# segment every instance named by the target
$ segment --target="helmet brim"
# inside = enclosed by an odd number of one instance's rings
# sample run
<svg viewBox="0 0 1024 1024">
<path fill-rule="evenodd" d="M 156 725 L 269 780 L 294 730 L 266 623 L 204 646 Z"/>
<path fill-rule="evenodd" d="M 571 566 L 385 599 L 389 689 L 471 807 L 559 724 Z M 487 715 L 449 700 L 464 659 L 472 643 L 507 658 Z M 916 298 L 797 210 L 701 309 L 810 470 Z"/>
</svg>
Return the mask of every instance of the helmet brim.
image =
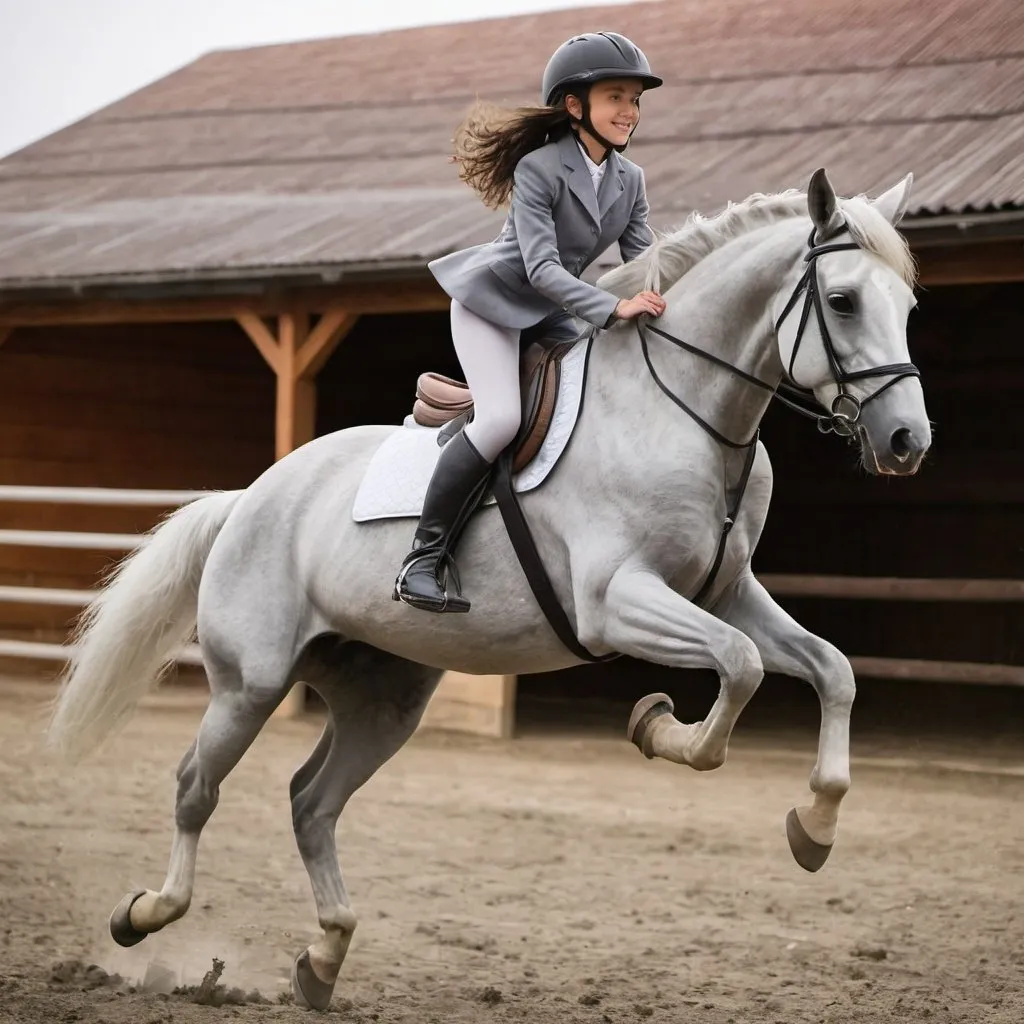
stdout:
<svg viewBox="0 0 1024 1024">
<path fill-rule="evenodd" d="M 603 68 L 591 69 L 586 72 L 569 77 L 553 86 L 547 98 L 549 106 L 557 94 L 569 91 L 573 85 L 591 85 L 600 81 L 618 78 L 635 79 L 642 82 L 645 90 L 657 88 L 663 85 L 663 79 L 657 76 L 628 69 L 607 67 Z"/>
</svg>

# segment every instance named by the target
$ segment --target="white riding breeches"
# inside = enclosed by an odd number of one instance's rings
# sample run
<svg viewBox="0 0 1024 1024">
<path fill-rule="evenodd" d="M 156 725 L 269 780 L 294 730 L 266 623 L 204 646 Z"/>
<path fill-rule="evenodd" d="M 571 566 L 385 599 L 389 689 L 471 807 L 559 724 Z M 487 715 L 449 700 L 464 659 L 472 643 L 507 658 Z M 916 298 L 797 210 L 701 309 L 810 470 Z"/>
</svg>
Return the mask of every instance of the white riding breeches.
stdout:
<svg viewBox="0 0 1024 1024">
<path fill-rule="evenodd" d="M 474 400 L 473 420 L 464 428 L 466 436 L 484 459 L 492 463 L 518 433 L 521 419 L 520 367 L 520 330 L 496 325 L 474 313 L 453 298 L 451 305 L 451 328 L 455 350 Z"/>
</svg>

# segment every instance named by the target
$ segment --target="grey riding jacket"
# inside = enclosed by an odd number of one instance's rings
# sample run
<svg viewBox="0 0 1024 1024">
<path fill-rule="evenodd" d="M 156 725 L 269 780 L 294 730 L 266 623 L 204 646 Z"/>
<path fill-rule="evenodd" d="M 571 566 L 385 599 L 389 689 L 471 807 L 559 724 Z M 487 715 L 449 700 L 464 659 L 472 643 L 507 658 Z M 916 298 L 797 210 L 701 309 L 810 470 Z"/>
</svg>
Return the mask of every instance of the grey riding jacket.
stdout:
<svg viewBox="0 0 1024 1024">
<path fill-rule="evenodd" d="M 602 253 L 617 241 L 623 262 L 634 259 L 655 240 L 646 220 L 649 212 L 642 169 L 613 150 L 606 157 L 606 168 L 597 193 L 576 136 L 570 133 L 522 157 L 516 169 L 509 213 L 502 231 L 494 240 L 429 262 L 428 267 L 446 293 L 483 318 L 503 327 L 525 329 L 555 314 L 567 313 L 602 328 L 611 320 L 619 298 L 579 279 L 579 275 Z"/>
</svg>

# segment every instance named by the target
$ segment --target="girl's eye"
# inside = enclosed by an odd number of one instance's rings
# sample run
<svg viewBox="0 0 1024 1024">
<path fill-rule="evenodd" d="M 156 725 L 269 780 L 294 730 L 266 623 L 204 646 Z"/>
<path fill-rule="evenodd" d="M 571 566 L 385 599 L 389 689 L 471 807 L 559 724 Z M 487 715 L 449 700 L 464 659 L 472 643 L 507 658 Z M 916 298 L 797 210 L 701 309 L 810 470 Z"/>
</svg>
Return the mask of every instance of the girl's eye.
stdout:
<svg viewBox="0 0 1024 1024">
<path fill-rule="evenodd" d="M 827 297 L 828 304 L 833 311 L 842 316 L 852 316 L 855 312 L 855 306 L 852 297 L 846 293 L 842 292 L 832 292 Z"/>
</svg>

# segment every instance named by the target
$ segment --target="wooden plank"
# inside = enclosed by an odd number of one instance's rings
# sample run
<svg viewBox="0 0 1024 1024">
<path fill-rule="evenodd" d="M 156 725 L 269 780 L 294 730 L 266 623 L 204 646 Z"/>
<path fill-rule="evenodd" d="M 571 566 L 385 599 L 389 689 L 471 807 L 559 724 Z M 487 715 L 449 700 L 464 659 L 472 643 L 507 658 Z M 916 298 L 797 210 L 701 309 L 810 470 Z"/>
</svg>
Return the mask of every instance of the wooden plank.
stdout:
<svg viewBox="0 0 1024 1024">
<path fill-rule="evenodd" d="M 145 536 L 130 534 L 118 534 L 84 533 L 60 531 L 9 530 L 3 528 L 0 532 L 0 545 L 26 547 L 66 548 L 84 550 L 109 551 L 130 551 L 148 542 Z"/>
<path fill-rule="evenodd" d="M 6 639 L 0 638 L 0 656 L 24 658 L 34 660 L 44 660 L 66 662 L 73 652 L 73 647 L 66 645 Z M 202 659 L 197 643 L 184 646 L 175 656 L 174 660 L 181 663 L 195 665 L 202 665 Z"/>
<path fill-rule="evenodd" d="M 516 685 L 516 675 L 474 675 L 446 671 L 424 714 L 421 727 L 463 732 L 495 738 L 509 738 L 513 735 Z"/>
<path fill-rule="evenodd" d="M 253 342 L 271 369 L 278 373 L 281 354 L 280 342 L 273 335 L 262 319 L 252 312 L 240 310 L 236 312 L 235 319 Z"/>
<path fill-rule="evenodd" d="M 166 510 L 141 506 L 101 505 L 92 506 L 56 503 L 16 502 L 0 502 L 0 528 L 42 530 L 67 530 L 76 532 L 129 533 L 140 534 L 148 531 L 164 517 Z"/>
<path fill-rule="evenodd" d="M 162 490 L 86 487 L 0 485 L 0 502 L 28 502 L 37 503 L 50 502 L 59 504 L 119 506 L 143 506 L 157 508 L 181 505 L 215 492 L 195 490 Z"/>
<path fill-rule="evenodd" d="M 28 586 L 16 586 L 0 585 L 0 602 L 9 603 L 36 604 L 66 607 L 83 607 L 99 594 L 97 590 L 85 590 Z"/>
<path fill-rule="evenodd" d="M 892 658 L 879 658 L 859 656 L 849 658 L 855 674 L 862 677 L 927 682 L 941 682 L 967 684 L 1024 686 L 1024 666 L 982 663 L 950 662 Z"/>
<path fill-rule="evenodd" d="M 356 315 L 414 312 L 447 311 L 451 300 L 431 277 L 370 282 L 353 282 L 326 287 L 292 289 L 284 293 L 260 296 L 242 295 L 147 302 L 98 299 L 57 300 L 51 303 L 0 302 L 0 327 L 81 324 L 144 323 L 180 323 L 217 320 L 236 320 L 240 309 L 257 317 L 277 316 L 297 306 L 319 314 L 341 304 Z"/>
<path fill-rule="evenodd" d="M 954 284 L 1000 283 L 1024 281 L 1024 242 L 1017 240 L 1002 240 L 991 242 L 963 245 L 937 246 L 922 246 L 913 250 L 919 269 L 919 279 L 922 284 L 930 286 Z"/>
<path fill-rule="evenodd" d="M 327 311 L 313 329 L 297 354 L 295 370 L 299 377 L 315 378 L 335 349 L 359 319 L 358 315 L 352 313 L 343 307 L 336 307 Z"/>
<path fill-rule="evenodd" d="M 998 579 L 965 579 L 869 577 L 780 574 L 767 574 L 757 577 L 773 595 L 824 598 L 926 601 L 1006 602 L 1024 602 L 1024 580 Z"/>
</svg>

